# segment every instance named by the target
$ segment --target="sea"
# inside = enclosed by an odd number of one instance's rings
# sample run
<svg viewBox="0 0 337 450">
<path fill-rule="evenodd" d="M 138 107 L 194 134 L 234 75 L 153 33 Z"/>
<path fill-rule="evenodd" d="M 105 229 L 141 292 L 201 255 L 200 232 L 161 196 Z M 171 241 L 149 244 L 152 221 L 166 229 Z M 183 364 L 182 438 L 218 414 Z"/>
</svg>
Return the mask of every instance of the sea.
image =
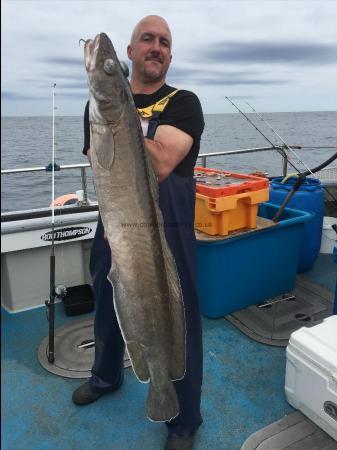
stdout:
<svg viewBox="0 0 337 450">
<path fill-rule="evenodd" d="M 295 150 L 296 155 L 288 151 L 291 163 L 303 171 L 321 164 L 337 151 L 337 111 L 335 112 L 294 112 L 266 113 L 262 114 L 264 121 L 256 114 L 246 114 L 249 118 L 264 135 L 275 145 L 282 145 L 282 140 L 289 146 L 294 145 L 302 147 Z M 52 117 L 1 117 L 1 149 L 2 169 L 45 167 L 52 162 L 52 136 L 53 124 Z M 267 140 L 239 113 L 232 114 L 215 114 L 205 115 L 205 127 L 201 142 L 200 153 L 208 153 L 270 146 Z M 32 173 L 1 175 L 1 213 L 47 207 L 52 201 L 52 173 L 44 171 Z M 83 116 L 56 116 L 54 124 L 55 132 L 55 160 L 58 165 L 83 163 L 88 161 L 82 153 L 84 135 L 83 130 Z M 207 166 L 211 168 L 218 168 L 237 173 L 266 172 L 270 176 L 282 175 L 282 157 L 274 150 L 265 152 L 237 155 L 227 155 L 219 157 L 208 157 Z M 74 169 L 55 172 L 55 198 L 62 195 L 75 192 L 82 189 L 80 171 Z M 91 170 L 87 169 L 87 178 L 89 199 L 96 200 Z M 279 137 L 263 122 L 267 121 Z M 295 171 L 290 165 L 287 172 L 291 173 Z M 337 166 L 337 160 L 332 165 Z"/>
</svg>

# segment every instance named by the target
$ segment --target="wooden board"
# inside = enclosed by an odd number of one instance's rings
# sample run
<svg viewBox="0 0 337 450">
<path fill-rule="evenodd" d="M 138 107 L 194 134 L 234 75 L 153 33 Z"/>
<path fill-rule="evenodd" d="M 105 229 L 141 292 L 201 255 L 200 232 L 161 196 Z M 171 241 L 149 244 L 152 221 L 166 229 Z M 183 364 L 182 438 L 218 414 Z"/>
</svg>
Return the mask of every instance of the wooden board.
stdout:
<svg viewBox="0 0 337 450">
<path fill-rule="evenodd" d="M 227 239 L 241 235 L 255 233 L 262 230 L 273 227 L 277 226 L 277 223 L 273 222 L 272 220 L 257 216 L 256 228 L 252 229 L 245 228 L 245 229 L 238 230 L 231 232 L 226 236 L 216 235 L 215 236 L 209 235 L 198 230 L 195 230 L 195 236 L 198 241 L 208 241 L 210 242 L 215 241 L 219 241 Z"/>
</svg>

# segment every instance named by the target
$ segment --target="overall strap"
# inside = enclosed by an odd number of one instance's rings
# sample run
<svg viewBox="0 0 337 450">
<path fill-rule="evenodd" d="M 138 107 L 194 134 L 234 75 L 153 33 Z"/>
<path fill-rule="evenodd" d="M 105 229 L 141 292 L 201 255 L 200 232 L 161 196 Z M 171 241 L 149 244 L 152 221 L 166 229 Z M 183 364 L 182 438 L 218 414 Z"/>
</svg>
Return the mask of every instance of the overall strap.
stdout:
<svg viewBox="0 0 337 450">
<path fill-rule="evenodd" d="M 159 117 L 166 107 L 171 97 L 172 97 L 179 91 L 175 90 L 154 104 L 149 106 L 145 108 L 136 108 L 140 116 L 145 119 L 149 119 L 148 129 L 146 138 L 153 139 L 156 129 L 159 123 Z"/>
</svg>

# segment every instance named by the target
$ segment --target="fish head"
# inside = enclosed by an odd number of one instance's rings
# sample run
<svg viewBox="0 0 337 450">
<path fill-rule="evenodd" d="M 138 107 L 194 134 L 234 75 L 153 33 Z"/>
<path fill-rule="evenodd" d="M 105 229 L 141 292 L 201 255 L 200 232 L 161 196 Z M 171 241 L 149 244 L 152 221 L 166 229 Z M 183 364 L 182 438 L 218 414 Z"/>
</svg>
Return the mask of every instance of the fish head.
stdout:
<svg viewBox="0 0 337 450">
<path fill-rule="evenodd" d="M 95 122 L 108 123 L 113 124 L 119 120 L 123 112 L 125 103 L 129 101 L 128 86 L 128 81 L 125 76 L 121 64 L 118 59 L 112 43 L 108 36 L 104 32 L 97 35 L 94 40 L 88 39 L 85 43 L 84 49 L 85 65 L 87 73 L 90 92 L 90 112 L 95 115 Z"/>
</svg>

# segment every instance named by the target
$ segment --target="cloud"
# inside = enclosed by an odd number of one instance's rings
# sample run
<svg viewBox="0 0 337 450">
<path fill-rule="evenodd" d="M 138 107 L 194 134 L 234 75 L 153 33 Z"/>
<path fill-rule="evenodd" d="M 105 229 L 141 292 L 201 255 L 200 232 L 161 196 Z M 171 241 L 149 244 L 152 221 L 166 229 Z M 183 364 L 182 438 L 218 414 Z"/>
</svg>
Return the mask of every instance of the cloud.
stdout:
<svg viewBox="0 0 337 450">
<path fill-rule="evenodd" d="M 87 100 L 88 98 L 88 92 L 61 92 L 57 94 L 58 97 L 64 99 L 74 99 Z"/>
<path fill-rule="evenodd" d="M 88 91 L 88 86 L 85 79 L 83 82 L 64 81 L 61 81 L 57 83 L 57 88 L 60 89 L 82 89 Z"/>
<path fill-rule="evenodd" d="M 193 84 L 203 85 L 205 84 L 214 86 L 219 85 L 249 85 L 282 85 L 290 83 L 292 81 L 284 80 L 252 79 L 236 78 L 232 79 L 220 78 L 211 78 L 200 78 L 193 80 Z M 187 82 L 188 84 L 188 79 Z"/>
<path fill-rule="evenodd" d="M 286 79 L 266 79 L 264 71 L 240 71 L 218 70 L 196 70 L 191 67 L 187 68 L 181 67 L 172 67 L 168 75 L 168 81 L 172 83 L 180 83 L 187 84 L 216 86 L 221 85 L 229 85 L 233 86 L 238 85 L 278 85 L 290 83 L 293 81 Z"/>
<path fill-rule="evenodd" d="M 71 74 L 71 75 L 65 71 L 55 72 L 56 71 L 52 72 L 54 73 L 48 72 L 43 75 L 49 80 L 65 80 L 68 82 L 72 82 L 70 81 L 77 82 L 79 81 L 86 82 L 87 78 L 85 73 L 76 72 Z M 67 73 L 67 76 L 65 76 L 65 73 Z"/>
<path fill-rule="evenodd" d="M 23 101 L 27 100 L 31 101 L 32 100 L 37 100 L 37 97 L 23 94 L 17 92 L 9 91 L 2 91 L 1 93 L 1 97 L 3 101 Z"/>
<path fill-rule="evenodd" d="M 334 46 L 337 38 L 337 10 L 333 1 L 272 1 L 259 0 L 241 2 L 182 0 L 176 3 L 174 9 L 168 0 L 157 1 L 97 0 L 94 7 L 88 7 L 88 0 L 47 1 L 35 0 L 7 0 L 3 13 L 2 68 L 2 86 L 4 92 L 3 114 L 50 114 L 51 86 L 56 83 L 58 105 L 65 114 L 83 114 L 83 101 L 88 95 L 87 79 L 83 55 L 83 45 L 79 45 L 79 38 L 94 37 L 100 30 L 108 33 L 120 58 L 128 63 L 126 49 L 132 29 L 141 17 L 155 13 L 165 17 L 171 27 L 173 38 L 173 61 L 168 73 L 168 83 L 195 92 L 202 101 L 205 113 L 232 111 L 222 102 L 223 95 L 240 96 L 247 93 L 257 99 L 260 110 L 268 111 L 309 110 L 336 110 L 336 97 L 332 95 L 335 89 L 337 50 Z"/>
<path fill-rule="evenodd" d="M 248 95 L 235 95 L 230 97 L 232 98 L 230 99 L 235 100 L 247 100 L 249 98 L 257 98 L 256 96 Z"/>
<path fill-rule="evenodd" d="M 211 68 L 207 70 L 196 69 L 192 66 L 187 67 L 171 66 L 169 71 L 169 75 L 171 78 L 184 80 L 186 78 L 194 77 L 196 78 L 201 76 L 212 75 L 216 76 L 239 77 L 245 77 L 254 74 L 261 73 L 258 71 L 244 71 L 222 70 L 217 69 L 215 70 Z"/>
<path fill-rule="evenodd" d="M 288 42 L 265 42 L 261 41 L 249 42 L 232 41 L 228 42 L 221 41 L 210 45 L 195 56 L 195 58 L 214 63 L 244 63 L 248 64 L 267 63 L 271 64 L 284 63 L 293 63 L 313 65 L 314 64 L 331 64 L 337 62 L 337 49 L 335 45 L 327 44 Z"/>
<path fill-rule="evenodd" d="M 83 58 L 62 57 L 44 57 L 46 58 L 41 58 L 40 61 L 49 64 L 59 65 L 66 66 L 78 66 L 83 67 L 84 65 Z"/>
</svg>

